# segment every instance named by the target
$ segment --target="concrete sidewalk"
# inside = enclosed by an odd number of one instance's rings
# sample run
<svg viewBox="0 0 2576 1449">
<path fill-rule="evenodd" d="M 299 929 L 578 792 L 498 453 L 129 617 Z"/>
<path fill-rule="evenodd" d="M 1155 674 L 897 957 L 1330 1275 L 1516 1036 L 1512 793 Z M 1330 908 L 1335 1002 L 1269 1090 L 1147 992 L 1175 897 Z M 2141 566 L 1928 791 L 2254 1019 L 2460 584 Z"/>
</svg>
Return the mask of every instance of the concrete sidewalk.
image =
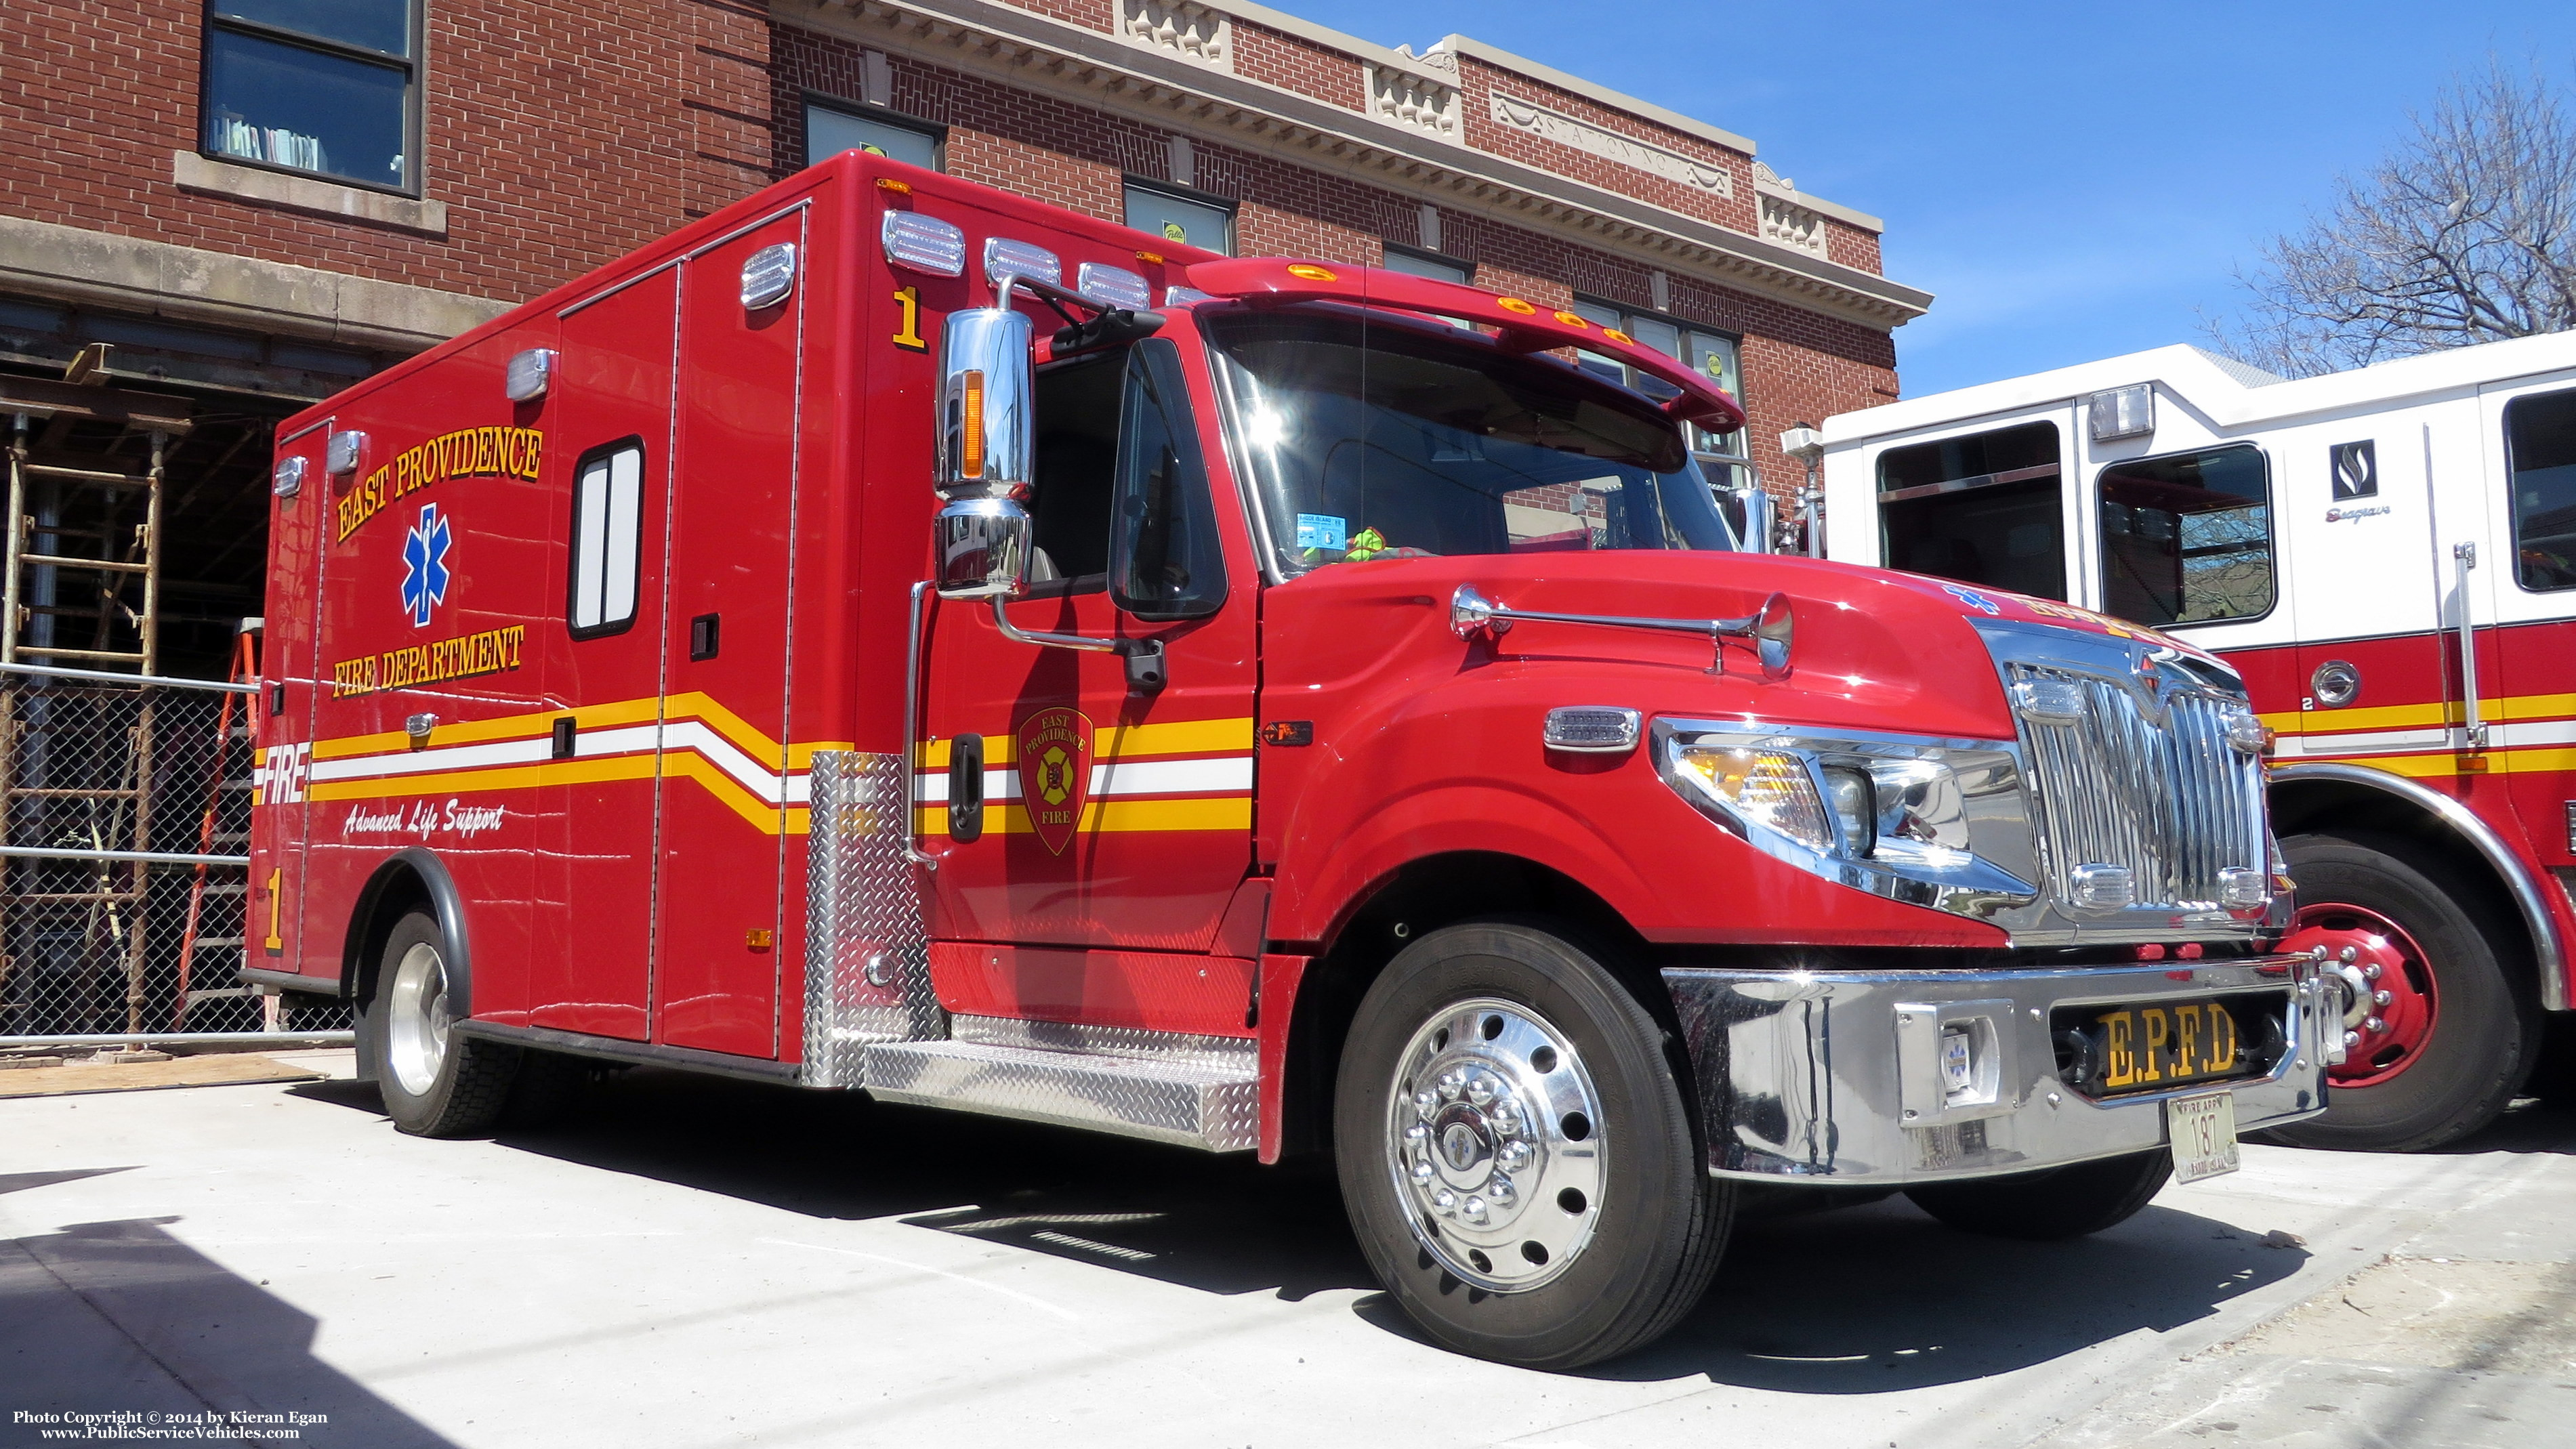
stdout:
<svg viewBox="0 0 2576 1449">
<path fill-rule="evenodd" d="M 2567 1306 L 2576 1263 L 2576 1115 L 2528 1105 L 2462 1153 L 2380 1158 L 2248 1146 L 2244 1173 L 2167 1193 L 2131 1223 L 2087 1242 L 2038 1246 L 1984 1241 L 1945 1230 L 1901 1201 L 1744 1227 L 1706 1303 L 1664 1344 L 1579 1375 L 1545 1376 L 1464 1360 L 1421 1343 L 1369 1283 L 1327 1175 L 1010 1123 L 641 1069 L 596 1087 L 575 1119 L 492 1142 L 427 1142 L 394 1134 L 366 1088 L 344 1080 L 0 1102 L 0 1444 L 48 1442 L 22 1412 L 307 1414 L 298 1443 L 333 1445 L 1421 1445 L 2133 1446 L 2576 1445 L 2576 1373 Z M 344 1054 L 291 1057 L 346 1072 Z"/>
</svg>

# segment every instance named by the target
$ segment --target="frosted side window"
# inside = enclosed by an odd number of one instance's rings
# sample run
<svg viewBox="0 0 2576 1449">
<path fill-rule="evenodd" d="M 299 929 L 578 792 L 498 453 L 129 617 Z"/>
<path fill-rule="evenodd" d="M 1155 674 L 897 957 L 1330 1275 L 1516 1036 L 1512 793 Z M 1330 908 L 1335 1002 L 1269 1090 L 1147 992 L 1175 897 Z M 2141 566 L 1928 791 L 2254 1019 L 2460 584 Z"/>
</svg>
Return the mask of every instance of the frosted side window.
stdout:
<svg viewBox="0 0 2576 1449">
<path fill-rule="evenodd" d="M 576 479 L 569 621 L 576 636 L 610 632 L 632 623 L 636 612 L 641 503 L 642 449 L 630 444 L 584 461 Z"/>
</svg>

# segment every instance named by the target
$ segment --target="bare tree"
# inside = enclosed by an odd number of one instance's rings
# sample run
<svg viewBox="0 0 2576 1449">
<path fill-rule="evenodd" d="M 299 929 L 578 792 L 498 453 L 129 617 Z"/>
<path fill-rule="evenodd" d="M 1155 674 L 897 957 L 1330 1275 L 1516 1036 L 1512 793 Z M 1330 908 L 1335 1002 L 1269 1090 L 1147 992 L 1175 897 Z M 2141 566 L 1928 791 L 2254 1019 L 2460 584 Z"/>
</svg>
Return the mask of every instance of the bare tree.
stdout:
<svg viewBox="0 0 2576 1449">
<path fill-rule="evenodd" d="M 2520 79 L 2492 60 L 2484 76 L 2456 79 L 2442 90 L 2430 114 L 2411 115 L 2412 131 L 2363 177 L 2340 176 L 2329 213 L 2263 245 L 2261 268 L 2237 279 L 2252 295 L 2240 321 L 2204 320 L 2204 329 L 2223 352 L 2278 374 L 2303 377 L 2437 349 L 2576 328 L 2576 117 L 2537 71 Z"/>
</svg>

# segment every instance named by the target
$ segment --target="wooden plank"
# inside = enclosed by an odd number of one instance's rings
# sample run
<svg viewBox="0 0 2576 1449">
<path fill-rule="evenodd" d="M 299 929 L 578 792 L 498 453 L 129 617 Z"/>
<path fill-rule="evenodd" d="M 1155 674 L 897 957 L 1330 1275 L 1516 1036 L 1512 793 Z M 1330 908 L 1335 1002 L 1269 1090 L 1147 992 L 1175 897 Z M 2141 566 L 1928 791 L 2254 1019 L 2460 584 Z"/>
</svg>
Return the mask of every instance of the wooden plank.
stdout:
<svg viewBox="0 0 2576 1449">
<path fill-rule="evenodd" d="M 163 1062 L 134 1063 L 74 1062 L 59 1066 L 0 1070 L 0 1098 L 30 1097 L 266 1082 L 297 1082 L 323 1079 L 322 1073 L 279 1063 L 264 1055 L 245 1053 L 220 1053 L 175 1057 Z"/>
<path fill-rule="evenodd" d="M 159 431 L 178 436 L 192 429 L 193 404 L 181 397 L 111 388 L 85 386 L 13 375 L 0 375 L 0 414 L 22 411 L 38 416 L 120 422 L 137 431 Z"/>
</svg>

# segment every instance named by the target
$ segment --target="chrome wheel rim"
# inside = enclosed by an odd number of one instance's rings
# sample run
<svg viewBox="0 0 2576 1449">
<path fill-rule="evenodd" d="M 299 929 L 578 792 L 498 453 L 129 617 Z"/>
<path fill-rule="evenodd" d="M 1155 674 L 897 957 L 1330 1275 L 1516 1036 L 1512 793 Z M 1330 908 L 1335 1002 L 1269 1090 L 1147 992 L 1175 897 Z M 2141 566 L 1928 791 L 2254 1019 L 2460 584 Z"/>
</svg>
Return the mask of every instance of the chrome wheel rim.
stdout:
<svg viewBox="0 0 2576 1449">
<path fill-rule="evenodd" d="M 1563 1274 L 1591 1242 L 1601 1211 L 1606 1162 L 1601 1101 L 1587 1070 L 1567 1035 L 1527 1006 L 1496 999 L 1475 999 L 1446 1006 L 1419 1027 L 1399 1058 L 1388 1105 L 1386 1168 L 1417 1240 L 1447 1271 L 1471 1286 L 1500 1293 L 1534 1290 Z"/>
<path fill-rule="evenodd" d="M 412 945 L 397 964 L 385 999 L 388 1018 L 387 1065 L 404 1091 L 414 1096 L 427 1095 L 436 1081 L 448 1047 L 450 1027 L 443 962 L 435 945 L 424 942 Z"/>
</svg>

